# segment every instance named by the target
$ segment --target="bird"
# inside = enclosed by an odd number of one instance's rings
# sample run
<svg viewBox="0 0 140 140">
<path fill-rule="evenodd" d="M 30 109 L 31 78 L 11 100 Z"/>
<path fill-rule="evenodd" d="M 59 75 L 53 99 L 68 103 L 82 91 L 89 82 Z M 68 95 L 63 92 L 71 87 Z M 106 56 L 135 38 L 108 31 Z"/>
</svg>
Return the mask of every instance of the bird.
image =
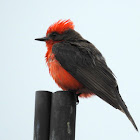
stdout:
<svg viewBox="0 0 140 140">
<path fill-rule="evenodd" d="M 82 37 L 74 28 L 74 23 L 70 19 L 66 20 L 61 19 L 54 23 L 47 29 L 46 36 L 41 38 L 34 39 L 38 41 L 43 41 L 46 43 L 47 51 L 45 58 L 47 64 L 49 69 L 49 73 L 60 88 L 65 91 L 75 91 L 77 95 L 82 98 L 88 98 L 94 95 L 98 96 L 100 98 L 115 108 L 120 110 L 126 115 L 133 125 L 136 130 L 138 131 L 136 124 L 128 110 L 128 109 L 119 92 L 119 90 L 115 75 L 108 66 L 105 59 L 99 50 L 90 42 Z"/>
</svg>

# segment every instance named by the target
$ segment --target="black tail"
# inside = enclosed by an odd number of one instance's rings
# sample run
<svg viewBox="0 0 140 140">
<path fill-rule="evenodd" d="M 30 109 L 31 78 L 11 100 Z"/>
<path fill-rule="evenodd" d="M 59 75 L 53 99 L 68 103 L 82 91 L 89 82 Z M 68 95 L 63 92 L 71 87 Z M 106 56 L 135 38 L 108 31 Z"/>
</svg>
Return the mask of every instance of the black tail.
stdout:
<svg viewBox="0 0 140 140">
<path fill-rule="evenodd" d="M 126 114 L 126 115 L 133 125 L 138 132 L 138 129 L 133 119 L 128 110 L 127 105 L 126 107 L 125 103 L 121 97 L 120 94 L 117 93 L 116 96 L 117 99 L 119 104 L 120 108 L 121 111 Z M 118 86 L 117 88 L 117 92 L 119 92 Z"/>
</svg>

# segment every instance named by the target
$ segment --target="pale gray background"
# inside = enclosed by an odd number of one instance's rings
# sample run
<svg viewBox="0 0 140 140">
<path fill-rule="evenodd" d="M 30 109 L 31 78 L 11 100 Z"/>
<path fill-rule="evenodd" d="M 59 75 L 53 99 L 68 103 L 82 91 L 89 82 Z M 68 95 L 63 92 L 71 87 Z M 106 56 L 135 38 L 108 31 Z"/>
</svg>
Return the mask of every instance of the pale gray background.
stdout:
<svg viewBox="0 0 140 140">
<path fill-rule="evenodd" d="M 121 94 L 140 130 L 140 58 L 140 0 L 79 0 L 68 0 L 70 1 L 62 0 L 31 0 L 0 0 L 0 57 L 0 72 L 1 76 L 0 81 L 1 88 L 0 95 L 0 140 L 33 140 L 34 109 L 35 91 L 38 90 L 46 90 L 55 91 L 60 90 L 50 76 L 47 69 L 44 58 L 46 51 L 45 43 L 34 41 L 35 38 L 44 36 L 48 27 L 53 23 L 60 19 L 71 19 L 75 25 L 75 30 L 81 33 L 83 37 L 92 42 L 102 53 L 105 57 L 109 66 L 113 71 L 117 78 Z M 80 99 L 80 103 L 77 107 L 76 134 L 76 140 L 140 140 L 140 134 L 136 132 L 132 125 L 125 115 L 107 104 L 97 97 L 95 97 L 88 99 Z"/>
</svg>

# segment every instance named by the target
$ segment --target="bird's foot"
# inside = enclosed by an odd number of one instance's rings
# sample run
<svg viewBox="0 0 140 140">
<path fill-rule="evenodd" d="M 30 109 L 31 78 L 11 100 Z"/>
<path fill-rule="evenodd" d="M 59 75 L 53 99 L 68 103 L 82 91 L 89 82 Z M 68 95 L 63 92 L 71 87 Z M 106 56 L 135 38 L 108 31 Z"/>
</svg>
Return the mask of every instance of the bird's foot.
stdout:
<svg viewBox="0 0 140 140">
<path fill-rule="evenodd" d="M 80 104 L 79 103 L 79 99 L 78 96 L 82 93 L 77 93 L 79 94 L 75 93 L 78 91 L 74 90 L 69 90 L 69 92 L 71 92 L 75 94 L 76 101 L 76 105 Z"/>
<path fill-rule="evenodd" d="M 77 95 L 76 93 L 76 105 L 80 104 L 79 103 L 79 99 L 78 96 L 82 93 L 78 93 Z"/>
</svg>

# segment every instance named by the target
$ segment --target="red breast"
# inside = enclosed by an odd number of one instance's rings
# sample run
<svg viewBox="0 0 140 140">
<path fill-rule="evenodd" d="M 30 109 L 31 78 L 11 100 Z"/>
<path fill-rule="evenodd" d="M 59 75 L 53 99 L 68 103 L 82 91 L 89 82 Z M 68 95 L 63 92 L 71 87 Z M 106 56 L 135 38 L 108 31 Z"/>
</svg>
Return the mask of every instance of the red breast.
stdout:
<svg viewBox="0 0 140 140">
<path fill-rule="evenodd" d="M 48 44 L 46 45 L 50 47 L 47 48 L 49 48 L 46 54 L 46 60 L 49 70 L 50 73 L 53 78 L 58 85 L 60 87 L 64 90 L 69 90 L 69 89 L 73 90 L 77 90 L 82 88 L 83 86 L 82 84 L 77 81 L 74 77 L 65 70 L 55 58 L 54 54 L 52 52 L 52 48 L 51 50 L 52 46 Z"/>
<path fill-rule="evenodd" d="M 60 88 L 62 88 L 64 90 L 77 90 L 82 89 L 85 87 L 75 79 L 71 74 L 67 72 L 55 58 L 55 56 L 52 52 L 52 47 L 53 43 L 51 42 L 47 42 L 47 46 L 48 50 L 46 54 L 46 60 L 49 70 L 50 75 L 51 75 Z M 81 94 L 80 97 L 89 97 L 93 94 L 89 93 L 90 94 L 84 93 L 86 94 Z"/>
</svg>

